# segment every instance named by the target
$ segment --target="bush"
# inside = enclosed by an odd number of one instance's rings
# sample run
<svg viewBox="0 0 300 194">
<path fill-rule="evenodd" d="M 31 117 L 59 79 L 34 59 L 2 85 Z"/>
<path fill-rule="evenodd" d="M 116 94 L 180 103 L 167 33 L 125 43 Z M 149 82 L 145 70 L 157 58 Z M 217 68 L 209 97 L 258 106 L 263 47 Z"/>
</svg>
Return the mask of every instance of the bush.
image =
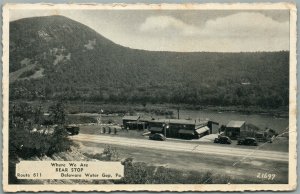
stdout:
<svg viewBox="0 0 300 194">
<path fill-rule="evenodd" d="M 58 152 L 62 152 L 65 151 L 70 150 L 70 148 L 73 144 L 73 142 L 68 138 L 68 134 L 65 128 L 61 126 L 55 128 L 53 134 L 51 135 L 50 142 L 49 140 L 50 145 L 49 149 L 47 153 L 49 155 L 51 155 Z"/>
<path fill-rule="evenodd" d="M 63 127 L 56 127 L 53 133 L 49 133 L 48 129 L 44 131 L 40 130 L 36 132 L 31 132 L 26 130 L 18 129 L 11 129 L 10 138 L 10 148 L 11 154 L 15 154 L 23 158 L 29 158 L 35 156 L 39 157 L 45 155 L 50 156 L 55 153 L 69 150 L 73 144 L 71 140 L 66 136 L 68 135 L 66 131 Z"/>
<path fill-rule="evenodd" d="M 114 148 L 108 145 L 106 145 L 106 147 L 104 149 L 103 154 L 104 158 L 108 161 L 118 161 L 119 159 L 119 154 L 117 150 L 115 149 L 117 148 Z"/>
<path fill-rule="evenodd" d="M 52 155 L 54 153 L 68 150 L 72 144 L 71 140 L 67 137 L 68 135 L 66 131 L 61 125 L 51 129 L 47 128 L 42 128 L 40 124 L 42 121 L 42 114 L 41 107 L 35 109 L 27 103 L 16 103 L 10 105 L 10 115 L 9 144 L 10 156 L 19 156 L 23 158 L 28 158 L 34 156 Z M 62 104 L 58 104 L 52 107 L 54 118 L 61 123 L 64 119 L 64 112 Z"/>
<path fill-rule="evenodd" d="M 217 174 L 213 174 L 213 173 L 209 171 L 205 172 L 185 171 L 181 171 L 176 169 L 167 168 L 162 166 L 150 166 L 143 162 L 135 162 L 124 160 L 123 165 L 125 166 L 124 171 L 124 177 L 119 180 L 115 180 L 115 184 L 221 184 L 219 183 L 226 184 L 231 181 L 231 177 L 227 176 L 221 176 Z"/>
<path fill-rule="evenodd" d="M 49 111 L 50 115 L 49 116 L 51 119 L 53 123 L 58 124 L 64 124 L 65 122 L 66 112 L 65 114 L 64 106 L 62 102 L 59 102 L 54 104 L 49 107 Z"/>
<path fill-rule="evenodd" d="M 103 151 L 103 153 L 94 154 L 90 154 L 84 153 L 84 155 L 90 158 L 92 158 L 102 161 L 119 161 L 120 157 L 119 159 L 119 154 L 117 150 L 115 150 L 117 149 L 108 145 L 106 145 Z"/>
</svg>

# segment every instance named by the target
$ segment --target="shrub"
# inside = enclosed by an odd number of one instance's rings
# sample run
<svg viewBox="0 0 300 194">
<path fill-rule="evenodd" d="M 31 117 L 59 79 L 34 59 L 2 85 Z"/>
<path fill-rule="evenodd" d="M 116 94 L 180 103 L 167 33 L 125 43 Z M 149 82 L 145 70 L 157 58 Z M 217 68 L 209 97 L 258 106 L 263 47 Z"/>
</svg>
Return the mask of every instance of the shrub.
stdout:
<svg viewBox="0 0 300 194">
<path fill-rule="evenodd" d="M 49 116 L 51 119 L 53 123 L 58 124 L 64 124 L 65 122 L 65 118 L 66 114 L 65 112 L 63 103 L 59 102 L 54 104 L 49 107 L 49 111 L 50 115 Z"/>
<path fill-rule="evenodd" d="M 71 140 L 66 136 L 68 135 L 65 129 L 61 127 L 56 127 L 53 133 L 49 133 L 48 130 L 33 132 L 28 131 L 20 129 L 11 129 L 10 138 L 10 148 L 11 154 L 15 154 L 23 158 L 29 158 L 35 156 L 41 156 L 46 155 L 50 156 L 55 153 L 69 150 L 73 144 Z"/>
<path fill-rule="evenodd" d="M 108 145 L 106 145 L 106 147 L 104 149 L 103 153 L 104 159 L 105 157 L 107 161 L 118 161 L 119 159 L 119 154 L 117 150 L 115 149 L 117 148 L 114 148 Z"/>
<path fill-rule="evenodd" d="M 68 135 L 66 131 L 62 126 L 58 126 L 53 129 L 45 128 L 41 128 L 40 124 L 42 121 L 42 114 L 41 107 L 34 109 L 27 103 L 16 103 L 10 105 L 10 120 L 9 141 L 9 145 L 10 155 L 15 156 L 19 156 L 24 158 L 28 158 L 34 156 L 52 155 L 54 153 L 68 150 L 72 144 L 71 140 L 67 137 Z M 64 111 L 62 105 L 58 104 L 58 105 L 53 106 L 57 116 L 54 118 L 60 118 L 59 122 L 63 121 L 62 116 L 64 117 Z"/>
<path fill-rule="evenodd" d="M 226 184 L 231 182 L 231 177 L 227 176 L 221 176 L 217 174 L 213 174 L 213 173 L 209 171 L 205 172 L 185 171 L 163 167 L 164 166 L 150 166 L 143 162 L 134 162 L 131 160 L 126 160 L 123 162 L 124 168 L 124 177 L 119 180 L 115 180 L 114 183 L 119 184 L 222 184 Z"/>
<path fill-rule="evenodd" d="M 84 155 L 90 158 L 96 159 L 102 161 L 119 161 L 120 159 L 118 151 L 116 150 L 117 149 L 108 145 L 106 145 L 102 153 L 92 154 L 84 153 Z"/>
<path fill-rule="evenodd" d="M 50 142 L 49 140 L 50 145 L 49 149 L 47 153 L 48 155 L 52 155 L 54 153 L 65 151 L 69 150 L 73 143 L 68 137 L 68 133 L 67 133 L 66 129 L 61 126 L 55 128 L 53 134 L 51 135 Z"/>
</svg>

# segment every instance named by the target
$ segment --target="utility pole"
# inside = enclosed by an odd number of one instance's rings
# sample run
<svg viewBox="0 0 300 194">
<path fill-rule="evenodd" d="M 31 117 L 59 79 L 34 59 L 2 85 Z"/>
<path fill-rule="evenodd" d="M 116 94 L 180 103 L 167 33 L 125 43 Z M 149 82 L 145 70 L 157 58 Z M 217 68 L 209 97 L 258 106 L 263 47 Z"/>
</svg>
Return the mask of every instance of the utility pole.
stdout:
<svg viewBox="0 0 300 194">
<path fill-rule="evenodd" d="M 167 137 L 166 132 L 166 131 L 169 127 L 169 123 L 168 125 L 165 121 L 164 128 L 164 133 L 165 137 Z"/>
<path fill-rule="evenodd" d="M 177 114 L 178 118 L 177 116 L 178 120 L 180 118 L 179 115 L 179 107 L 177 107 Z"/>
<path fill-rule="evenodd" d="M 101 125 L 102 123 L 102 115 L 103 111 L 101 108 L 99 118 L 97 119 L 98 121 L 98 125 L 100 125 L 101 134 L 103 131 L 103 126 Z"/>
</svg>

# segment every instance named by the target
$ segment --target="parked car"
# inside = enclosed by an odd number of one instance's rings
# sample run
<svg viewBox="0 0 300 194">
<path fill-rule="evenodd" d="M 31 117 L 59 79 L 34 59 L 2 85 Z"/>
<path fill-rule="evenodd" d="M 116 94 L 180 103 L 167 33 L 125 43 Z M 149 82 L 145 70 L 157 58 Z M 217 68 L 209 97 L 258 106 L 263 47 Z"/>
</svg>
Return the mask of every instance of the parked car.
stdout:
<svg viewBox="0 0 300 194">
<path fill-rule="evenodd" d="M 230 138 L 226 136 L 221 136 L 217 138 L 215 138 L 214 143 L 227 144 L 231 144 L 232 142 Z"/>
<path fill-rule="evenodd" d="M 157 133 L 153 134 L 150 134 L 149 138 L 150 140 L 154 140 L 165 141 L 166 139 L 166 138 L 163 134 Z"/>
<path fill-rule="evenodd" d="M 80 130 L 78 126 L 72 125 L 68 125 L 66 126 L 65 127 L 66 131 L 70 134 L 68 135 L 78 135 L 79 134 L 79 130 Z"/>
<path fill-rule="evenodd" d="M 258 143 L 256 139 L 251 137 L 246 137 L 248 138 L 243 138 L 238 140 L 237 144 L 240 145 L 248 145 L 257 146 L 258 144 Z"/>
</svg>

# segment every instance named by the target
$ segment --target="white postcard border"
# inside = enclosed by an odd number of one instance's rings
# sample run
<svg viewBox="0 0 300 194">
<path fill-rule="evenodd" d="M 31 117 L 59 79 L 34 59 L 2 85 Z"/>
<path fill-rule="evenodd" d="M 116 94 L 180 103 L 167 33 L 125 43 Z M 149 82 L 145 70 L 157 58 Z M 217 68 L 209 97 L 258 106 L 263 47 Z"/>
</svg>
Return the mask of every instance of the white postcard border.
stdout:
<svg viewBox="0 0 300 194">
<path fill-rule="evenodd" d="M 179 191 L 268 191 L 288 191 L 296 189 L 297 181 L 297 172 L 296 168 L 297 162 L 297 154 L 296 150 L 297 136 L 297 127 L 296 129 L 297 113 L 296 100 L 297 86 L 296 71 L 297 73 L 296 62 L 296 8 L 295 4 L 289 3 L 245 3 L 223 4 L 218 3 L 196 4 L 134 4 L 95 4 L 90 4 L 5 4 L 3 7 L 3 32 L 2 36 L 3 52 L 2 63 L 3 61 L 3 78 L 2 82 L 3 102 L 3 179 L 3 189 L 8 192 L 23 191 L 107 191 Z M 230 184 L 226 185 L 222 184 L 205 184 L 201 185 L 193 184 L 161 184 L 157 185 L 153 184 L 149 185 L 140 184 L 130 185 L 132 184 L 120 185 L 20 185 L 16 185 L 8 184 L 8 135 L 9 89 L 9 64 L 9 11 L 12 9 L 50 9 L 58 13 L 60 9 L 83 9 L 92 10 L 96 9 L 103 10 L 107 9 L 120 10 L 132 10 L 137 9 L 150 10 L 161 9 L 170 10 L 174 9 L 179 10 L 254 10 L 290 10 L 290 86 L 289 109 L 289 128 L 290 132 L 289 141 L 289 184 Z"/>
</svg>

